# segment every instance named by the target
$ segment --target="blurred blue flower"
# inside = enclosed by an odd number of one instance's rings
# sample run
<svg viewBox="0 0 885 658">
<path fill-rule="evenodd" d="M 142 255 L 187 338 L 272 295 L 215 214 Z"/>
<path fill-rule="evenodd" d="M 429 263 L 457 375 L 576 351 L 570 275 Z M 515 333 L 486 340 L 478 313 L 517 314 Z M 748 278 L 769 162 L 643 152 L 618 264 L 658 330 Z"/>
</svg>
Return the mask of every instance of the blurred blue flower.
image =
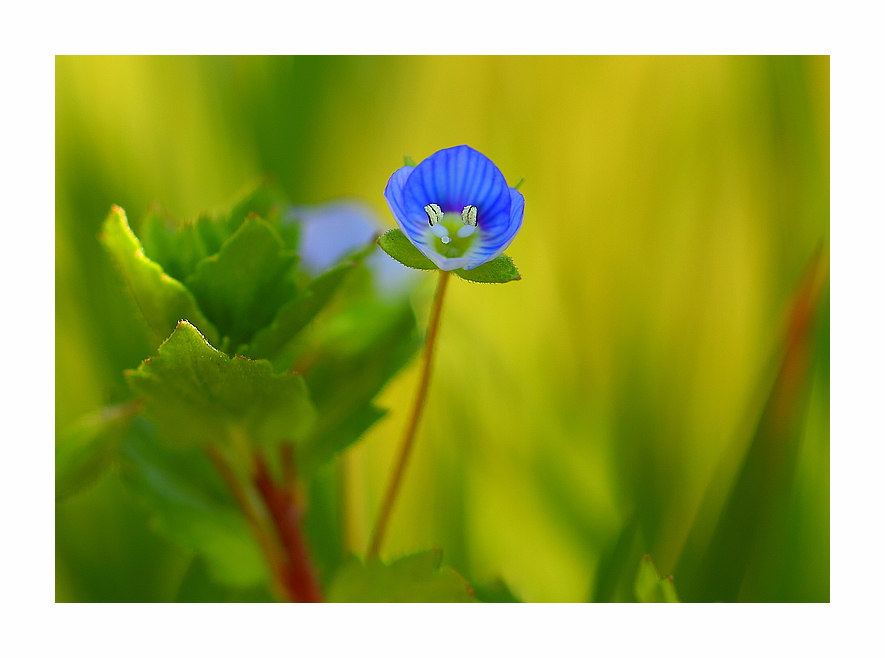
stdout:
<svg viewBox="0 0 885 658">
<path fill-rule="evenodd" d="M 311 276 L 316 277 L 333 268 L 347 256 L 369 244 L 384 228 L 374 211 L 366 204 L 357 200 L 339 199 L 320 204 L 292 207 L 285 217 L 283 222 L 297 222 L 300 226 L 300 236 L 297 250 L 303 267 Z M 373 275 L 376 289 L 385 297 L 396 297 L 409 292 L 417 280 L 417 272 L 405 269 L 381 252 L 376 251 L 366 256 L 365 263 Z"/>
<path fill-rule="evenodd" d="M 400 228 L 413 244 L 442 270 L 472 269 L 499 256 L 510 245 L 521 226 L 524 213 L 524 198 L 516 189 L 508 187 L 504 176 L 491 160 L 471 147 L 463 145 L 439 150 L 416 166 L 403 166 L 391 176 L 384 193 L 393 214 Z"/>
<path fill-rule="evenodd" d="M 313 276 L 317 276 L 335 266 L 347 255 L 367 245 L 375 236 L 379 230 L 380 226 L 367 206 L 355 200 L 335 200 L 326 203 L 292 208 L 284 221 L 294 221 L 300 223 L 300 234 L 298 246 L 298 254 L 305 269 Z"/>
</svg>

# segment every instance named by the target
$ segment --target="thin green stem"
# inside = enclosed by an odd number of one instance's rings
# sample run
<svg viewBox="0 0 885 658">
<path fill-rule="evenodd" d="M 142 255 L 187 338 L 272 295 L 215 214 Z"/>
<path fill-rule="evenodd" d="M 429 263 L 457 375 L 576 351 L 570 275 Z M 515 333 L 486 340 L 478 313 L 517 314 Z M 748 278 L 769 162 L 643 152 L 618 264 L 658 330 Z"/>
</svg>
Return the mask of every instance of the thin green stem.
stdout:
<svg viewBox="0 0 885 658">
<path fill-rule="evenodd" d="M 373 533 L 371 542 L 367 554 L 367 559 L 378 559 L 390 517 L 403 477 L 406 465 L 414 444 L 416 433 L 426 400 L 430 381 L 434 350 L 439 328 L 444 296 L 450 273 L 441 270 L 438 286 L 435 294 L 427 331 L 424 353 L 422 371 L 410 419 L 407 425 L 399 453 Z"/>
<path fill-rule="evenodd" d="M 254 497 L 239 480 L 224 455 L 214 446 L 209 445 L 205 450 L 228 487 L 236 502 L 251 528 L 266 559 L 273 575 L 271 586 L 277 596 L 283 600 L 290 600 L 291 596 L 285 585 L 284 558 L 280 547 L 274 539 L 265 514 Z"/>
</svg>

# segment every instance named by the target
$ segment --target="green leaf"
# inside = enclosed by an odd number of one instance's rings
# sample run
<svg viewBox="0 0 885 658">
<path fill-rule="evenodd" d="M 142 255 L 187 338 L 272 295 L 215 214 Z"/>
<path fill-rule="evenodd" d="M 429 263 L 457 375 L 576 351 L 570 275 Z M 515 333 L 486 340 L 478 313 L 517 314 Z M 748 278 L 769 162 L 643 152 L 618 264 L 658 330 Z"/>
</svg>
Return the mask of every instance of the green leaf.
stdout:
<svg viewBox="0 0 885 658">
<path fill-rule="evenodd" d="M 337 418 L 324 419 L 320 421 L 321 429 L 311 436 L 310 440 L 306 441 L 300 455 L 300 462 L 305 472 L 309 472 L 330 459 L 337 453 L 343 450 L 355 442 L 377 422 L 387 414 L 387 410 L 368 403 Z"/>
<path fill-rule="evenodd" d="M 388 565 L 375 560 L 364 565 L 355 559 L 343 566 L 336 575 L 329 590 L 328 601 L 335 602 L 476 602 L 473 593 L 469 585 L 459 574 L 449 567 L 440 568 L 442 555 L 440 550 L 432 550 L 404 557 Z"/>
<path fill-rule="evenodd" d="M 641 552 L 640 546 L 639 517 L 634 512 L 621 529 L 615 541 L 602 551 L 596 570 L 596 576 L 590 601 L 599 603 L 632 601 L 635 561 Z"/>
<path fill-rule="evenodd" d="M 141 223 L 140 234 L 146 255 L 161 265 L 166 273 L 180 281 L 184 281 L 192 273 L 199 262 L 217 252 L 225 240 L 229 238 L 233 231 L 228 229 L 227 225 L 206 215 L 199 216 L 195 221 L 177 222 L 165 214 L 158 206 L 149 212 Z"/>
<path fill-rule="evenodd" d="M 283 209 L 287 205 L 287 200 L 282 190 L 269 179 L 266 179 L 245 195 L 228 211 L 217 215 L 217 221 L 228 226 L 231 233 L 240 227 L 245 219 L 252 214 L 263 218 L 273 226 L 277 226 L 281 217 Z M 294 244 L 289 247 L 295 249 Z"/>
<path fill-rule="evenodd" d="M 292 269 L 298 258 L 294 252 L 286 250 L 283 241 L 270 225 L 255 216 L 249 216 L 242 225 L 221 247 L 218 253 L 201 261 L 185 282 L 196 297 L 201 308 L 219 330 L 221 335 L 230 339 L 230 345 L 235 348 L 249 341 L 255 332 L 271 322 L 281 307 L 295 296 L 297 291 L 292 275 Z"/>
<path fill-rule="evenodd" d="M 273 323 L 258 332 L 246 352 L 250 356 L 256 358 L 272 358 L 308 324 L 330 301 L 342 283 L 357 264 L 352 261 L 335 268 L 314 279 L 302 293 L 280 309 Z"/>
<path fill-rule="evenodd" d="M 437 270 L 437 266 L 414 246 L 400 229 L 390 229 L 378 237 L 378 244 L 385 252 L 395 260 L 408 267 L 421 270 Z"/>
<path fill-rule="evenodd" d="M 217 581 L 238 588 L 253 587 L 268 582 L 268 574 L 262 553 L 243 516 L 237 508 L 221 478 L 206 456 L 199 450 L 168 450 L 157 440 L 149 423 L 140 418 L 123 445 L 122 454 L 123 480 L 142 504 L 150 511 L 154 530 L 163 536 L 205 557 L 210 574 Z"/>
<path fill-rule="evenodd" d="M 186 322 L 181 322 L 167 341 L 160 346 L 157 356 L 146 360 L 134 371 L 127 371 L 126 378 L 134 391 L 146 399 L 145 415 L 157 424 L 159 434 L 173 444 L 184 445 L 244 440 L 250 444 L 300 440 L 311 428 L 314 416 L 304 381 L 300 377 L 289 374 L 274 374 L 269 361 L 254 361 L 241 356 L 230 358 L 213 348 L 193 326 Z"/>
<path fill-rule="evenodd" d="M 672 576 L 660 578 L 649 555 L 644 555 L 640 563 L 640 567 L 634 583 L 634 592 L 639 603 L 679 603 Z"/>
<path fill-rule="evenodd" d="M 224 583 L 215 575 L 218 571 L 218 567 L 213 567 L 206 558 L 198 554 L 193 559 L 182 580 L 175 601 L 183 603 L 272 603 L 277 601 L 266 586 L 259 584 L 248 587 L 239 587 Z"/>
<path fill-rule="evenodd" d="M 346 499 L 348 482 L 346 470 L 341 463 L 328 463 L 305 479 L 305 498 L 310 502 L 305 508 L 301 526 L 310 551 L 313 565 L 320 580 L 323 591 L 327 591 L 332 579 L 347 559 L 348 554 L 347 539 L 348 513 L 349 505 Z"/>
<path fill-rule="evenodd" d="M 502 254 L 496 258 L 473 269 L 469 270 L 459 269 L 453 272 L 461 278 L 470 281 L 482 283 L 505 283 L 522 279 L 515 265 L 510 257 Z"/>
<path fill-rule="evenodd" d="M 212 341 L 217 340 L 215 329 L 199 310 L 192 294 L 182 283 L 166 274 L 160 265 L 146 257 L 141 244 L 130 228 L 124 210 L 114 205 L 103 225 L 100 239 L 108 251 L 116 267 L 125 281 L 138 309 L 150 332 L 153 344 L 158 345 L 166 339 L 180 320 L 187 320 L 199 327 Z"/>
<path fill-rule="evenodd" d="M 133 418 L 142 409 L 142 404 L 138 401 L 107 407 L 86 417 L 63 436 L 57 440 L 56 451 L 55 493 L 57 503 L 77 493 L 96 482 L 117 460 L 120 446 Z"/>
<path fill-rule="evenodd" d="M 307 470 L 321 463 L 357 440 L 385 412 L 370 403 L 394 374 L 404 366 L 421 345 L 417 334 L 414 313 L 408 304 L 387 308 L 372 303 L 352 308 L 349 314 L 339 314 L 334 318 L 337 323 L 344 326 L 343 334 L 320 348 L 312 357 L 313 362 L 305 376 L 318 412 L 318 422 L 315 429 L 305 441 L 301 452 L 302 466 Z"/>
<path fill-rule="evenodd" d="M 480 602 L 489 603 L 523 603 L 523 601 L 512 592 L 502 578 L 499 578 L 479 586 L 475 584 L 472 587 L 476 597 Z"/>
<path fill-rule="evenodd" d="M 193 272 L 200 261 L 218 252 L 223 244 L 243 223 L 248 216 L 253 214 L 262 218 L 277 229 L 289 248 L 294 250 L 297 246 L 297 223 L 294 231 L 288 226 L 281 226 L 279 220 L 286 202 L 283 194 L 266 181 L 242 197 L 232 208 L 219 212 L 204 212 L 195 220 L 180 221 L 173 218 L 158 204 L 154 205 L 139 225 L 139 233 L 147 256 L 161 265 L 166 273 L 182 282 Z"/>
</svg>

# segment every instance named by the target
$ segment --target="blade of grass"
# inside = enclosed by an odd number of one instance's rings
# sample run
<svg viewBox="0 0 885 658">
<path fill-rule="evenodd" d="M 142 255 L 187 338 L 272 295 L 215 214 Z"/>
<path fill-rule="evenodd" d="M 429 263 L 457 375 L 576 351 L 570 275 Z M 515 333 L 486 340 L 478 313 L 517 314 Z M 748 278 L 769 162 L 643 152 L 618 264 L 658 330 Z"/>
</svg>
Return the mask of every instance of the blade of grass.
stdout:
<svg viewBox="0 0 885 658">
<path fill-rule="evenodd" d="M 791 304 L 778 373 L 759 418 L 742 466 L 710 540 L 698 563 L 689 563 L 685 552 L 676 571 L 680 580 L 682 596 L 688 601 L 735 601 L 739 599 L 746 574 L 752 569 L 762 548 L 778 538 L 775 534 L 785 523 L 784 514 L 790 493 L 800 444 L 802 425 L 809 395 L 815 318 L 822 299 L 828 274 L 828 262 L 821 248 L 811 259 Z M 703 529 L 696 526 L 691 534 L 702 533 Z"/>
</svg>

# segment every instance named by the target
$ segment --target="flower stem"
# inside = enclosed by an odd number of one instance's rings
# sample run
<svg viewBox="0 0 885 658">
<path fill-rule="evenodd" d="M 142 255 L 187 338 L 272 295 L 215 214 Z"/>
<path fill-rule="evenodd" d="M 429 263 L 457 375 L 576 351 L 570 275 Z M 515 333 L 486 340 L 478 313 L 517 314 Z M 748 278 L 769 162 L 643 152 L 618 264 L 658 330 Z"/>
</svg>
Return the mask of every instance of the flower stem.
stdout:
<svg viewBox="0 0 885 658">
<path fill-rule="evenodd" d="M 368 559 L 378 559 L 389 520 L 403 477 L 406 465 L 414 443 L 417 429 L 426 400 L 430 381 L 435 344 L 439 328 L 443 301 L 446 287 L 451 274 L 447 271 L 440 270 L 440 276 L 431 311 L 426 337 L 422 371 L 411 415 L 394 469 L 389 482 L 383 504 L 374 529 L 367 555 Z"/>
</svg>

